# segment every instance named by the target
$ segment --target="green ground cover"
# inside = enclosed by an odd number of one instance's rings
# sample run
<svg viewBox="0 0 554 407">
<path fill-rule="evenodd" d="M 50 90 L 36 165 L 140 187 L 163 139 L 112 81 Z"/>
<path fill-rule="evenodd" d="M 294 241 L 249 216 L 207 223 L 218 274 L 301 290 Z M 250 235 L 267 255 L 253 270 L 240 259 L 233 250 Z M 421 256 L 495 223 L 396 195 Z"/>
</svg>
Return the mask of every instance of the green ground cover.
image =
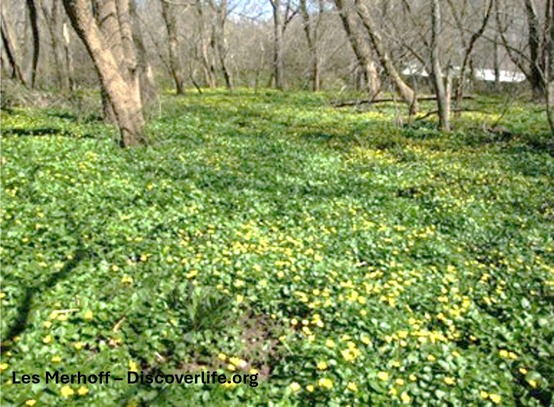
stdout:
<svg viewBox="0 0 554 407">
<path fill-rule="evenodd" d="M 547 405 L 552 402 L 554 312 L 554 163 L 551 139 L 539 105 L 504 105 L 502 101 L 482 99 L 470 103 L 478 110 L 455 120 L 456 133 L 440 134 L 428 119 L 403 127 L 394 104 L 365 109 L 332 109 L 326 95 L 244 91 L 228 94 L 219 90 L 181 98 L 163 97 L 163 116 L 150 122 L 148 131 L 153 141 L 150 147 L 121 150 L 111 139 L 114 131 L 95 120 L 78 120 L 69 112 L 21 109 L 2 113 L 2 322 L 2 405 L 87 405 L 289 405 L 391 405 L 405 403 L 436 405 Z M 13 372 L 42 375 L 55 369 L 66 373 L 110 371 L 123 377 L 129 369 L 165 374 L 206 370 L 259 374 L 259 385 L 129 385 L 123 381 L 107 385 L 11 384 Z"/>
</svg>

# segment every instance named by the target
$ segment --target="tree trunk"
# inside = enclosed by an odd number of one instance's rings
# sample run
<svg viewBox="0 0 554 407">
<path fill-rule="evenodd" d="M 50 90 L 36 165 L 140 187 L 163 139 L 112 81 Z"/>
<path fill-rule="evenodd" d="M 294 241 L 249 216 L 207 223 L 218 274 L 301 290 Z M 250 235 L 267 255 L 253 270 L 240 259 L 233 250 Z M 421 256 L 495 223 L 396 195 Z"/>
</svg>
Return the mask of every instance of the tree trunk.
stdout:
<svg viewBox="0 0 554 407">
<path fill-rule="evenodd" d="M 15 39 L 12 31 L 5 14 L 4 7 L 2 7 L 1 12 L 1 33 L 2 41 L 6 55 L 12 71 L 11 78 L 15 79 L 24 85 L 26 85 L 26 81 L 19 65 L 18 56 Z"/>
<path fill-rule="evenodd" d="M 120 135 L 120 144 L 124 147 L 140 144 L 145 141 L 143 132 L 144 120 L 140 98 L 137 98 L 137 87 L 133 73 L 136 69 L 136 63 L 133 59 L 134 50 L 130 34 L 128 6 L 127 0 L 103 0 L 100 5 L 115 11 L 117 15 L 110 15 L 109 18 L 119 22 L 119 28 L 114 34 L 121 36 L 117 42 L 121 42 L 123 50 L 123 65 L 119 64 L 119 59 L 113 54 L 113 49 L 106 40 L 95 20 L 90 12 L 87 0 L 63 0 L 64 6 L 74 28 L 84 44 L 94 64 L 100 80 L 101 85 L 113 109 Z"/>
<path fill-rule="evenodd" d="M 51 40 L 52 50 L 52 54 L 54 61 L 56 76 L 56 80 L 57 86 L 61 89 L 65 89 L 65 84 L 63 68 L 63 64 L 60 58 L 60 49 L 61 45 L 60 36 L 60 25 L 58 11 L 58 2 L 53 1 L 49 10 L 47 4 L 43 2 L 42 7 L 43 14 L 47 25 Z"/>
<path fill-rule="evenodd" d="M 383 42 L 380 36 L 376 31 L 374 22 L 368 9 L 360 0 L 355 0 L 358 13 L 366 30 L 375 51 L 383 68 L 395 86 L 403 101 L 410 106 L 410 112 L 414 113 L 418 110 L 416 94 L 413 89 L 404 82 L 397 71 Z"/>
<path fill-rule="evenodd" d="M 547 9 L 545 14 L 547 23 L 546 24 L 545 36 L 546 44 L 545 43 L 546 51 L 546 70 L 545 74 L 547 81 L 547 116 L 553 138 L 554 136 L 554 20 L 554 0 L 548 0 L 546 5 Z M 554 151 L 552 151 L 553 155 Z"/>
<path fill-rule="evenodd" d="M 321 16 L 323 12 L 323 5 L 322 0 L 318 0 L 318 9 L 316 17 L 311 16 L 308 9 L 307 0 L 300 0 L 300 10 L 303 21 L 303 27 L 310 55 L 310 64 L 312 88 L 313 92 L 318 92 L 321 87 L 321 80 L 320 67 L 321 61 L 319 53 L 318 35 L 318 31 L 321 20 Z"/>
<path fill-rule="evenodd" d="M 472 34 L 468 43 L 464 39 L 462 42 L 464 49 L 463 59 L 458 79 L 455 95 L 455 106 L 457 110 L 459 108 L 463 97 L 467 69 L 469 68 L 471 73 L 473 66 L 473 62 L 472 55 L 475 45 L 485 32 L 492 13 L 495 0 L 488 0 L 483 18 L 479 29 Z M 450 6 L 453 14 L 456 16 L 456 22 L 461 38 L 465 33 L 465 28 L 462 21 L 458 16 L 452 0 L 447 0 Z"/>
<path fill-rule="evenodd" d="M 210 34 L 206 27 L 204 4 L 199 1 L 196 4 L 196 9 L 198 16 L 198 25 L 200 49 L 200 57 L 203 67 L 205 81 L 210 88 L 217 88 L 217 80 L 216 71 L 210 51 L 210 46 L 213 45 L 213 41 L 210 41 Z"/>
<path fill-rule="evenodd" d="M 528 44 L 530 59 L 530 68 L 529 66 L 530 79 L 534 97 L 537 99 L 544 99 L 546 89 L 545 85 L 546 83 L 543 76 L 545 67 L 542 58 L 541 46 L 540 29 L 541 25 L 538 16 L 534 0 L 525 0 L 525 6 L 526 16 L 528 27 Z"/>
<path fill-rule="evenodd" d="M 374 64 L 369 45 L 363 37 L 363 35 L 359 30 L 357 23 L 352 12 L 345 3 L 345 0 L 334 0 L 339 13 L 343 26 L 348 37 L 362 73 L 365 83 L 367 92 L 370 97 L 375 97 L 379 93 L 381 84 L 380 83 L 379 76 Z"/>
<path fill-rule="evenodd" d="M 74 70 L 73 61 L 73 57 L 71 53 L 71 37 L 68 25 L 65 21 L 62 26 L 62 30 L 64 41 L 63 46 L 64 44 L 64 56 L 66 71 L 67 85 L 70 91 L 72 91 L 75 89 Z"/>
<path fill-rule="evenodd" d="M 494 51 L 493 63 L 495 80 L 494 81 L 494 85 L 495 91 L 499 91 L 500 89 L 500 68 L 499 47 L 499 37 L 496 33 L 494 40 L 494 48 L 493 53 Z"/>
<path fill-rule="evenodd" d="M 40 39 L 38 23 L 38 15 L 36 5 L 34 0 L 27 0 L 26 2 L 29 14 L 30 23 L 31 23 L 33 50 L 32 58 L 31 77 L 31 82 L 30 84 L 31 88 L 35 88 L 38 67 L 40 50 Z"/>
<path fill-rule="evenodd" d="M 285 86 L 284 79 L 283 45 L 283 24 L 281 12 L 281 0 L 271 0 L 271 3 L 273 11 L 273 16 L 274 54 L 273 58 L 275 86 L 278 90 L 284 90 Z"/>
<path fill-rule="evenodd" d="M 176 94 L 180 95 L 184 94 L 184 76 L 182 70 L 182 62 L 180 56 L 180 48 L 177 25 L 177 17 L 178 15 L 175 4 L 161 0 L 162 14 L 165 24 L 168 36 L 169 65 L 175 88 Z"/>
<path fill-rule="evenodd" d="M 431 74 L 437 100 L 437 107 L 439 115 L 439 125 L 442 131 L 450 131 L 450 118 L 449 120 L 450 110 L 449 91 L 445 85 L 442 70 L 440 58 L 440 51 L 439 38 L 441 34 L 442 26 L 440 6 L 439 0 L 432 0 L 431 4 L 432 8 L 431 51 Z"/>
<path fill-rule="evenodd" d="M 233 90 L 233 83 L 231 74 L 227 64 L 227 52 L 225 44 L 225 27 L 228 10 L 228 0 L 221 0 L 219 6 L 214 0 L 210 0 L 210 5 L 214 14 L 212 30 L 213 32 L 214 50 L 224 78 L 226 86 L 229 90 Z"/>
<path fill-rule="evenodd" d="M 129 10 L 132 23 L 132 34 L 133 40 L 136 45 L 137 62 L 138 74 L 140 83 L 141 99 L 143 106 L 148 105 L 152 100 L 156 99 L 157 95 L 153 72 L 147 53 L 143 38 L 142 30 L 136 8 L 135 0 L 131 0 L 129 4 Z"/>
</svg>

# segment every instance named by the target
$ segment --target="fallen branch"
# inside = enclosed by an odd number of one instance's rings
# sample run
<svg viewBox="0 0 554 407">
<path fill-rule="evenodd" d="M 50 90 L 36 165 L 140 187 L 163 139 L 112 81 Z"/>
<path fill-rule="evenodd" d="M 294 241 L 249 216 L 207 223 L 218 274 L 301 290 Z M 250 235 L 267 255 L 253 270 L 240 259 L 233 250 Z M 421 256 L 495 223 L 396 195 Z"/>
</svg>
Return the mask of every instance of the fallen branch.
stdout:
<svg viewBox="0 0 554 407">
<path fill-rule="evenodd" d="M 344 101 L 337 101 L 331 102 L 333 107 L 340 107 L 355 106 L 363 104 L 371 104 L 391 102 L 394 102 L 398 99 L 392 98 L 377 98 L 373 99 L 350 100 Z M 417 98 L 417 102 L 426 101 L 435 101 L 437 96 L 422 96 Z M 475 95 L 464 95 L 462 99 L 475 99 Z"/>
<path fill-rule="evenodd" d="M 459 113 L 464 112 L 476 112 L 485 113 L 477 109 L 472 109 L 454 108 L 456 109 L 451 109 L 451 112 Z M 429 112 L 422 116 L 418 116 L 415 120 L 416 121 L 420 121 L 425 119 L 431 116 L 438 114 L 438 110 L 434 110 Z"/>
</svg>

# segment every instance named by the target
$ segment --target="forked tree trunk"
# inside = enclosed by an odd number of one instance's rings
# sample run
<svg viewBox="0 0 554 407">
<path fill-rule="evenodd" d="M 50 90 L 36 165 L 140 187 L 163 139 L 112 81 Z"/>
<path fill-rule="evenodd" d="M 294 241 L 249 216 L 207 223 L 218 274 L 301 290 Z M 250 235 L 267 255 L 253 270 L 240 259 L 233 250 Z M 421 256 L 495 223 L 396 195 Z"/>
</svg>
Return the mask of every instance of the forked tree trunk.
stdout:
<svg viewBox="0 0 554 407">
<path fill-rule="evenodd" d="M 300 0 L 300 11 L 303 22 L 303 27 L 310 55 L 310 65 L 312 86 L 312 90 L 316 92 L 320 91 L 321 85 L 321 60 L 319 46 L 318 42 L 319 38 L 319 30 L 324 10 L 323 0 L 318 0 L 318 8 L 315 16 L 311 14 L 308 8 L 307 0 Z"/>
<path fill-rule="evenodd" d="M 226 86 L 229 90 L 233 90 L 233 82 L 231 73 L 227 64 L 227 51 L 225 41 L 225 28 L 228 11 L 228 0 L 221 0 L 218 5 L 215 0 L 209 0 L 210 7 L 213 14 L 212 19 L 212 31 L 214 46 L 214 52 L 224 78 Z"/>
<path fill-rule="evenodd" d="M 375 51 L 384 70 L 393 83 L 403 101 L 410 106 L 410 112 L 413 113 L 418 110 L 416 94 L 412 88 L 405 83 L 396 69 L 386 48 L 376 28 L 370 13 L 365 4 L 359 0 L 355 0 L 358 13 L 366 30 Z"/>
<path fill-rule="evenodd" d="M 91 12 L 89 0 L 63 0 L 63 4 L 75 30 L 83 42 L 95 66 L 102 87 L 113 109 L 117 125 L 120 132 L 120 144 L 125 147 L 139 144 L 144 142 L 144 121 L 138 81 L 132 72 L 136 72 L 136 62 L 133 58 L 134 52 L 131 34 L 127 0 L 103 0 L 101 5 L 117 12 L 116 16 L 109 16 L 119 22 L 119 29 L 115 32 L 120 35 L 123 52 L 123 66 L 119 62 L 119 58 L 115 56 L 110 45 L 102 33 Z"/>
<path fill-rule="evenodd" d="M 342 23 L 362 72 L 368 95 L 372 98 L 378 94 L 381 86 L 378 73 L 375 66 L 371 53 L 371 48 L 360 31 L 355 18 L 345 0 L 334 0 L 338 10 Z"/>
<path fill-rule="evenodd" d="M 217 88 L 217 78 L 215 65 L 213 60 L 213 56 L 209 49 L 213 49 L 214 42 L 209 38 L 214 34 L 207 27 L 207 21 L 205 6 L 201 1 L 196 2 L 196 10 L 198 18 L 198 23 L 199 47 L 200 57 L 202 64 L 206 84 L 211 88 Z"/>
</svg>

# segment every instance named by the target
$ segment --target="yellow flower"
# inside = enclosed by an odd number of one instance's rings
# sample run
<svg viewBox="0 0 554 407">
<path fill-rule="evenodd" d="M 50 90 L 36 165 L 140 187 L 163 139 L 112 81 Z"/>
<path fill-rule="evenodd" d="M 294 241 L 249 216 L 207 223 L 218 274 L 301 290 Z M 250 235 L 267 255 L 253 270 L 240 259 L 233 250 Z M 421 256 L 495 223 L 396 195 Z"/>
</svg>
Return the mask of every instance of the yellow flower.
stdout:
<svg viewBox="0 0 554 407">
<path fill-rule="evenodd" d="M 138 370 L 138 365 L 132 360 L 130 360 L 128 366 L 128 370 L 132 372 L 137 372 Z"/>
<path fill-rule="evenodd" d="M 1 363 L 0 366 L 0 371 L 3 371 L 8 369 L 9 365 L 6 363 Z"/>
<path fill-rule="evenodd" d="M 89 389 L 83 386 L 81 386 L 77 391 L 77 393 L 81 396 L 83 396 L 89 393 Z"/>
<path fill-rule="evenodd" d="M 406 383 L 405 382 L 404 380 L 399 378 L 400 379 L 396 379 L 395 382 L 398 386 L 402 386 Z"/>
<path fill-rule="evenodd" d="M 80 350 L 83 348 L 84 344 L 81 342 L 75 342 L 77 343 L 73 343 L 75 344 L 73 345 L 75 349 Z"/>
<path fill-rule="evenodd" d="M 57 356 L 53 356 L 51 360 L 53 364 L 54 363 L 58 363 L 61 362 L 62 358 L 61 360 L 61 357 L 56 355 Z"/>
<path fill-rule="evenodd" d="M 358 349 L 354 348 L 347 348 L 349 349 L 342 350 L 341 353 L 343 357 L 346 361 L 352 361 L 356 359 L 360 354 L 361 353 Z"/>
<path fill-rule="evenodd" d="M 334 341 L 330 339 L 327 339 L 325 343 L 325 345 L 329 348 L 334 348 L 336 345 Z"/>
<path fill-rule="evenodd" d="M 226 355 L 223 353 L 219 353 L 218 356 L 219 359 L 223 361 L 225 361 L 227 359 L 227 355 Z"/>
<path fill-rule="evenodd" d="M 66 385 L 67 386 L 63 386 L 60 390 L 60 394 L 63 395 L 61 396 L 67 398 L 75 394 L 74 390 L 70 387 Z"/>
<path fill-rule="evenodd" d="M 397 368 L 401 367 L 401 363 L 398 361 L 396 360 L 392 362 L 391 365 L 393 367 Z"/>
<path fill-rule="evenodd" d="M 296 382 L 294 382 L 289 385 L 290 389 L 295 393 L 301 390 L 301 385 Z"/>
<path fill-rule="evenodd" d="M 505 349 L 499 351 L 499 355 L 504 358 L 508 358 L 509 356 L 509 355 L 508 351 L 504 350 Z"/>
<path fill-rule="evenodd" d="M 479 392 L 481 398 L 486 400 L 489 396 L 489 394 L 485 391 L 481 390 L 480 393 Z"/>
<path fill-rule="evenodd" d="M 450 377 L 446 377 L 445 376 L 444 381 L 447 385 L 454 385 L 456 382 L 454 378 Z"/>
<path fill-rule="evenodd" d="M 326 362 L 322 361 L 321 361 L 317 363 L 317 368 L 320 370 L 324 370 L 328 368 L 328 364 Z"/>
<path fill-rule="evenodd" d="M 393 389 L 392 387 L 389 391 L 389 394 L 393 396 L 396 396 L 398 392 L 397 393 L 397 389 L 393 387 Z"/>
<path fill-rule="evenodd" d="M 319 386 L 327 389 L 331 389 L 333 386 L 333 382 L 331 379 L 325 378 L 321 378 L 320 380 L 319 378 L 318 384 Z"/>
<path fill-rule="evenodd" d="M 427 360 L 431 362 L 436 361 L 436 358 L 432 355 L 428 355 L 427 358 Z"/>
<path fill-rule="evenodd" d="M 389 373 L 385 372 L 378 372 L 377 376 L 380 380 L 384 381 L 388 381 L 390 377 Z"/>
<path fill-rule="evenodd" d="M 347 386 L 347 389 L 353 392 L 357 392 L 358 390 L 357 386 L 355 382 L 349 382 Z"/>
<path fill-rule="evenodd" d="M 538 384 L 536 380 L 535 380 L 529 379 L 531 380 L 528 380 L 529 385 L 533 388 L 536 388 Z"/>
<path fill-rule="evenodd" d="M 501 402 L 502 398 L 500 395 L 496 394 L 489 394 L 489 399 L 495 404 L 499 404 Z"/>
<path fill-rule="evenodd" d="M 408 394 L 407 392 L 403 392 L 400 397 L 403 403 L 407 404 L 411 402 L 411 398 Z"/>
<path fill-rule="evenodd" d="M 46 322 L 43 322 L 43 326 L 48 329 L 52 326 L 52 322 L 48 321 L 44 321 Z"/>
<path fill-rule="evenodd" d="M 417 379 L 416 375 L 412 374 L 411 373 L 409 377 L 410 381 L 415 382 Z"/>
<path fill-rule="evenodd" d="M 519 372 L 524 375 L 526 375 L 528 372 L 529 371 L 525 368 L 519 368 Z"/>
<path fill-rule="evenodd" d="M 89 310 L 87 310 L 84 315 L 84 319 L 87 320 L 92 320 L 93 318 L 93 312 Z"/>
<path fill-rule="evenodd" d="M 52 341 L 52 337 L 51 335 L 47 335 L 47 336 L 43 338 L 43 343 L 48 344 Z"/>
<path fill-rule="evenodd" d="M 229 360 L 229 362 L 235 366 L 242 368 L 244 368 L 247 364 L 247 362 L 237 357 L 231 357 Z"/>
<path fill-rule="evenodd" d="M 2 292 L 0 292 L 0 299 L 2 299 L 6 297 L 6 293 Z"/>
<path fill-rule="evenodd" d="M 371 344 L 371 340 L 370 338 L 366 336 L 362 336 L 361 338 L 361 342 L 367 345 Z"/>
<path fill-rule="evenodd" d="M 307 387 L 306 385 L 306 390 L 311 393 L 315 390 L 314 386 L 312 385 L 308 385 Z"/>
<path fill-rule="evenodd" d="M 127 275 L 124 275 L 121 280 L 121 283 L 125 284 L 129 284 L 130 286 L 133 282 L 133 278 Z"/>
<path fill-rule="evenodd" d="M 241 304 L 244 300 L 244 296 L 242 295 L 238 295 L 237 294 L 236 299 L 237 304 Z"/>
<path fill-rule="evenodd" d="M 35 405 L 36 404 L 36 400 L 32 399 L 30 399 L 25 402 L 25 405 L 31 407 Z"/>
<path fill-rule="evenodd" d="M 254 368 L 252 368 L 249 370 L 249 374 L 253 375 L 258 374 L 258 370 Z"/>
</svg>

